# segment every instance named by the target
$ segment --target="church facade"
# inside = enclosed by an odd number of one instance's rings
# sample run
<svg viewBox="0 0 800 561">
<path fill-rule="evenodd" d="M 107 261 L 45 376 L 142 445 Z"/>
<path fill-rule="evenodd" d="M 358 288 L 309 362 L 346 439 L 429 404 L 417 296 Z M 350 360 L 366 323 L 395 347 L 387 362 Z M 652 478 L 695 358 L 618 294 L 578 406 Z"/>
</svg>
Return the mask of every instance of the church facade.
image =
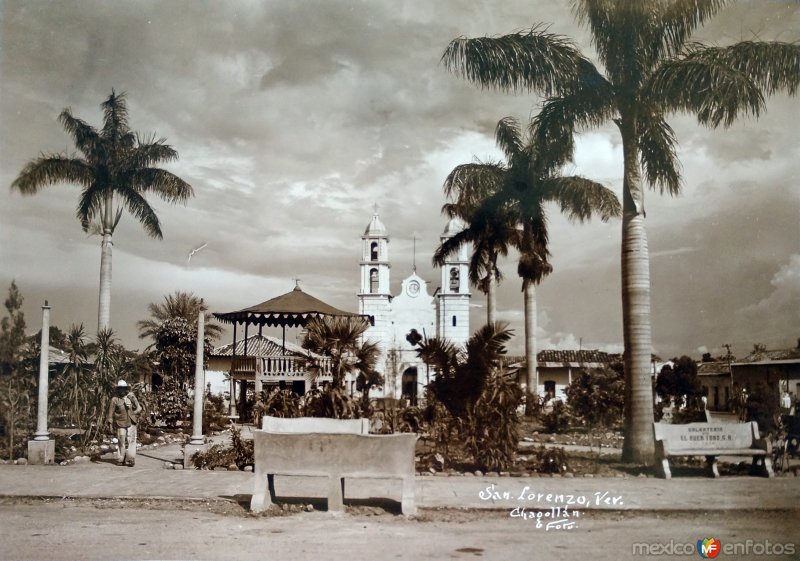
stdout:
<svg viewBox="0 0 800 561">
<path fill-rule="evenodd" d="M 471 295 L 468 274 L 468 249 L 465 245 L 440 268 L 439 286 L 431 290 L 427 281 L 417 275 L 416 270 L 402 280 L 399 293 L 391 294 L 391 268 L 388 231 L 376 211 L 362 235 L 362 253 L 360 263 L 360 289 L 358 295 L 359 313 L 374 316 L 374 323 L 365 334 L 364 338 L 378 343 L 380 354 L 377 369 L 385 378 L 384 395 L 388 397 L 403 398 L 414 404 L 432 375 L 417 355 L 416 348 L 406 338 L 414 330 L 424 338 L 441 337 L 463 347 L 469 338 L 469 312 Z M 441 236 L 442 241 L 458 232 L 461 226 L 457 219 L 451 219 Z"/>
</svg>

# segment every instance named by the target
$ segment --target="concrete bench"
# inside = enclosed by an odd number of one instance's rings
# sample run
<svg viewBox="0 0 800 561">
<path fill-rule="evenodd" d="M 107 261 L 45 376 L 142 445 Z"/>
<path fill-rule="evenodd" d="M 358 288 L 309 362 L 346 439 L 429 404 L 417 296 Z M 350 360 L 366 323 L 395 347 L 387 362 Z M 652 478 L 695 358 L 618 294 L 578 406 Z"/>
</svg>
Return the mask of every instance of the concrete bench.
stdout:
<svg viewBox="0 0 800 561">
<path fill-rule="evenodd" d="M 369 419 L 348 419 L 344 420 L 336 419 L 311 417 L 283 418 L 268 416 L 264 416 L 262 420 L 262 429 L 268 432 L 281 433 L 316 433 L 339 434 L 369 434 Z"/>
<path fill-rule="evenodd" d="M 719 477 L 717 462 L 717 456 L 742 456 L 753 457 L 751 473 L 774 478 L 771 459 L 771 447 L 768 441 L 759 437 L 757 422 L 748 423 L 693 423 L 682 425 L 676 425 L 661 423 L 653 423 L 657 463 L 660 464 L 665 478 L 671 478 L 668 457 L 685 456 L 705 456 L 713 477 Z"/>
<path fill-rule="evenodd" d="M 415 446 L 417 438 L 416 434 L 368 435 L 369 420 L 341 420 L 317 418 L 304 418 L 288 419 L 265 417 L 262 422 L 264 429 L 254 431 L 254 490 L 250 506 L 251 512 L 259 512 L 269 507 L 275 498 L 274 475 L 328 477 L 328 511 L 343 511 L 344 478 L 400 479 L 402 483 L 401 506 L 403 514 L 412 515 L 416 513 L 415 498 Z"/>
</svg>

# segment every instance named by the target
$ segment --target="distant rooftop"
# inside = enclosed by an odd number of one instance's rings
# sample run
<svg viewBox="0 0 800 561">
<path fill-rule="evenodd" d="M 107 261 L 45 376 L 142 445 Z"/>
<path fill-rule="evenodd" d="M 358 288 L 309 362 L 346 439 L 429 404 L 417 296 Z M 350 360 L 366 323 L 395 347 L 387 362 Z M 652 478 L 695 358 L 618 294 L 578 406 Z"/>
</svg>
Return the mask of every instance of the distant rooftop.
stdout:
<svg viewBox="0 0 800 561">
<path fill-rule="evenodd" d="M 264 335 L 255 335 L 247 338 L 247 356 L 260 357 L 265 357 L 284 356 L 288 354 L 302 356 L 319 356 L 295 344 L 288 341 L 285 344 L 286 353 L 283 352 L 283 342 L 280 338 Z M 229 357 L 233 355 L 233 343 L 214 348 L 211 355 L 217 357 Z M 245 356 L 245 339 L 236 341 L 236 356 Z"/>
</svg>

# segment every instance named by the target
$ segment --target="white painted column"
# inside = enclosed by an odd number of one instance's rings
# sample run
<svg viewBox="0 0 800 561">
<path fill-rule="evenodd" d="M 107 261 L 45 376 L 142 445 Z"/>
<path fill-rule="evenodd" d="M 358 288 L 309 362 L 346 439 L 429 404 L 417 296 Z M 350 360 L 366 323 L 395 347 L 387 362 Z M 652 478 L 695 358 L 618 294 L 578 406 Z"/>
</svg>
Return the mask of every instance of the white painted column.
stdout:
<svg viewBox="0 0 800 561">
<path fill-rule="evenodd" d="M 49 440 L 49 434 L 47 425 L 48 407 L 49 365 L 49 344 L 50 308 L 46 300 L 42 310 L 41 344 L 39 372 L 38 399 L 37 418 L 37 430 L 34 436 L 34 440 L 39 441 L 45 441 Z"/>
<path fill-rule="evenodd" d="M 190 444 L 195 445 L 202 445 L 204 442 L 202 427 L 204 396 L 204 371 L 203 367 L 204 349 L 204 314 L 202 310 L 198 313 L 196 358 L 193 421 L 193 433 L 191 437 Z M 201 298 L 201 308 L 203 303 Z"/>
</svg>

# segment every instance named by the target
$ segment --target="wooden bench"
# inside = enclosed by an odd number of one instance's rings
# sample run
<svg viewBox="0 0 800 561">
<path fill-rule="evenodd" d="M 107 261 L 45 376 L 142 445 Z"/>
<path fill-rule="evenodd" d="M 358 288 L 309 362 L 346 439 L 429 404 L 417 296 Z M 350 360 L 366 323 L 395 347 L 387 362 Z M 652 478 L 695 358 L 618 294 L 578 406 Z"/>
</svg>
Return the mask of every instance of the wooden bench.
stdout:
<svg viewBox="0 0 800 561">
<path fill-rule="evenodd" d="M 266 429 L 254 431 L 254 490 L 250 506 L 251 512 L 259 512 L 269 507 L 275 499 L 274 475 L 326 477 L 329 481 L 327 498 L 329 511 L 343 511 L 344 478 L 398 479 L 402 481 L 401 508 L 403 515 L 416 514 L 415 497 L 415 454 L 416 434 L 367 435 L 368 422 L 312 418 L 296 419 L 280 419 L 265 417 L 261 424 Z M 318 432 L 302 432 L 311 427 Z M 322 428 L 328 432 L 319 432 Z"/>
<path fill-rule="evenodd" d="M 693 423 L 682 425 L 676 425 L 661 423 L 653 423 L 656 453 L 656 462 L 660 464 L 665 478 L 671 478 L 668 457 L 685 456 L 705 456 L 713 477 L 719 477 L 717 456 L 744 456 L 753 457 L 751 473 L 774 478 L 771 459 L 771 447 L 768 441 L 759 437 L 758 425 L 755 421 L 747 423 Z"/>
</svg>

